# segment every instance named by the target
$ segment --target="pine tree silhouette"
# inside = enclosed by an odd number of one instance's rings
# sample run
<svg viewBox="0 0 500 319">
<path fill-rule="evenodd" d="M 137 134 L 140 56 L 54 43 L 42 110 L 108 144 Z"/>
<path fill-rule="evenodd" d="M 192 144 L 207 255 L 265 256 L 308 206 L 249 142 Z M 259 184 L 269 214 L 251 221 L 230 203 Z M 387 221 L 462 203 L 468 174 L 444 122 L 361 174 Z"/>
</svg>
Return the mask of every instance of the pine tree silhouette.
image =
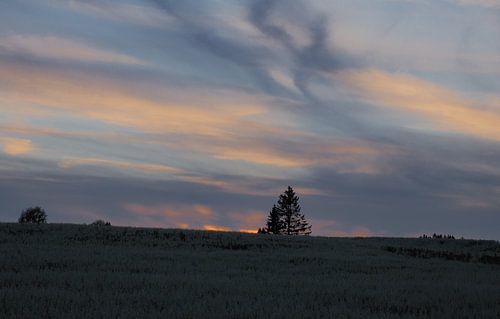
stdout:
<svg viewBox="0 0 500 319">
<path fill-rule="evenodd" d="M 274 204 L 273 207 L 270 212 L 268 217 L 267 224 L 265 230 L 267 233 L 278 234 L 282 233 L 284 229 L 284 223 L 282 222 L 280 213 L 277 208 Z"/>
<path fill-rule="evenodd" d="M 277 205 L 274 205 L 268 217 L 267 223 L 266 232 L 274 234 L 301 235 L 310 235 L 312 226 L 306 221 L 304 214 L 301 213 L 301 208 L 299 204 L 299 198 L 291 187 L 289 186 L 284 193 L 280 195 Z"/>
</svg>

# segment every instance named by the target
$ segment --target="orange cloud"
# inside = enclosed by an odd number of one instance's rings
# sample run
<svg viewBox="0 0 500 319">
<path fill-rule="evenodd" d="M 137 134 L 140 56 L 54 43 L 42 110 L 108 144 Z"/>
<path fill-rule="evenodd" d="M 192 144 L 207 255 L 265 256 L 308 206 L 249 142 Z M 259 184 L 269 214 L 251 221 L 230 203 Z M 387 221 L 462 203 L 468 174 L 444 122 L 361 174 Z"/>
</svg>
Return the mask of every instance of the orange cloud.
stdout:
<svg viewBox="0 0 500 319">
<path fill-rule="evenodd" d="M 379 70 L 362 70 L 360 71 L 350 71 L 342 72 L 337 75 L 340 79 L 354 90 L 353 94 L 369 103 L 382 107 L 389 107 L 394 109 L 412 112 L 432 121 L 437 129 L 466 134 L 487 139 L 500 140 L 500 113 L 491 109 L 486 109 L 482 102 L 468 99 L 453 91 L 439 86 L 435 84 L 409 75 L 396 73 L 389 73 Z"/>
<path fill-rule="evenodd" d="M 0 91 L 0 102 L 18 106 L 8 112 L 32 116 L 46 116 L 77 115 L 112 124 L 139 129 L 146 132 L 179 133 L 212 136 L 227 136 L 228 130 L 232 131 L 244 126 L 247 117 L 264 112 L 264 107 L 249 97 L 236 96 L 229 92 L 206 93 L 205 96 L 200 92 L 194 95 L 188 90 L 177 89 L 170 91 L 163 88 L 157 88 L 165 96 L 152 98 L 154 91 L 147 92 L 117 79 L 109 80 L 80 72 L 60 71 L 38 67 L 4 63 L 0 62 L 0 81 L 6 84 L 6 89 Z"/>
<path fill-rule="evenodd" d="M 239 232 L 246 233 L 257 233 L 257 229 L 239 229 Z"/>
<path fill-rule="evenodd" d="M 169 90 L 152 87 L 146 88 L 115 79 L 66 70 L 57 70 L 19 64 L 5 63 L 0 60 L 0 82 L 8 84 L 0 92 L 0 103 L 15 105 L 8 112 L 19 116 L 40 117 L 76 116 L 147 132 L 166 134 L 175 133 L 179 138 L 174 141 L 162 140 L 155 141 L 145 140 L 151 145 L 165 146 L 183 151 L 187 149 L 218 160 L 235 161 L 288 169 L 300 169 L 321 165 L 328 165 L 343 173 L 378 174 L 381 170 L 376 160 L 396 151 L 391 147 L 353 139 L 331 141 L 295 128 L 293 117 L 286 121 L 288 126 L 282 126 L 272 121 L 281 117 L 280 112 L 268 108 L 266 98 L 231 92 L 192 92 L 186 89 Z M 220 187 L 224 189 L 234 189 L 234 185 L 201 177 L 191 177 L 186 174 L 179 179 Z M 146 172 L 156 168 L 142 167 Z M 123 163 L 113 163 L 123 167 L 128 166 Z M 46 130 L 46 134 L 57 134 Z M 265 175 L 273 174 L 270 169 Z M 137 135 L 131 138 L 137 141 Z M 107 136 L 114 139 L 118 136 Z"/>
<path fill-rule="evenodd" d="M 281 154 L 277 154 L 274 150 L 269 150 L 269 152 L 255 152 L 255 149 L 246 149 L 224 148 L 220 148 L 218 153 L 213 156 L 218 159 L 229 160 L 235 160 L 248 162 L 260 164 L 276 166 L 283 167 L 301 167 L 310 165 L 311 161 L 299 157 L 295 158 L 291 157 L 286 157 Z"/>
<path fill-rule="evenodd" d="M 257 229 L 264 226 L 267 217 L 267 213 L 260 211 L 249 211 L 247 212 L 232 212 L 229 216 L 236 228 L 241 230 L 252 230 L 249 232 L 256 232 Z"/>
<path fill-rule="evenodd" d="M 212 231 L 222 231 L 227 232 L 231 231 L 231 229 L 223 226 L 220 226 L 207 224 L 203 226 L 204 231 L 205 230 Z"/>
<path fill-rule="evenodd" d="M 122 205 L 126 211 L 133 214 L 135 218 L 142 224 L 153 225 L 157 227 L 170 227 L 200 229 L 205 225 L 212 225 L 217 216 L 214 211 L 208 206 L 199 204 L 189 205 L 147 205 L 130 203 Z"/>
<path fill-rule="evenodd" d="M 29 140 L 25 139 L 9 138 L 5 138 L 1 140 L 3 144 L 3 149 L 6 154 L 14 156 L 23 155 L 27 154 L 33 151 L 34 147 L 33 143 Z"/>
<path fill-rule="evenodd" d="M 268 143 L 265 138 L 245 142 L 239 145 L 231 142 L 213 147 L 214 157 L 218 159 L 240 161 L 284 168 L 304 168 L 325 165 L 338 168 L 344 172 L 353 172 L 367 174 L 378 174 L 374 159 L 402 152 L 398 149 L 388 145 L 371 143 L 355 139 L 338 139 L 331 141 L 327 141 L 322 137 L 304 134 L 288 139 L 284 139 L 285 134 L 277 136 L 275 143 Z M 275 147 L 278 143 L 289 147 Z"/>
</svg>

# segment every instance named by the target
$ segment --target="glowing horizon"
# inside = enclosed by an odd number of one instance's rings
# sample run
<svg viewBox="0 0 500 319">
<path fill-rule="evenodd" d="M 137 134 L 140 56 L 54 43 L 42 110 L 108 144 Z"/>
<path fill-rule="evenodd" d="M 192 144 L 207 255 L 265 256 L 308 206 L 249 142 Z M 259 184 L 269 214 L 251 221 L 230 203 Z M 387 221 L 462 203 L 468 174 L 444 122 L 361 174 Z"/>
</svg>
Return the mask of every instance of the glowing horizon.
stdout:
<svg viewBox="0 0 500 319">
<path fill-rule="evenodd" d="M 300 196 L 304 213 L 313 225 L 313 234 L 332 236 L 413 236 L 425 233 L 446 233 L 467 237 L 500 239 L 496 226 L 500 221 L 500 54 L 500 1 L 469 0 L 406 1 L 402 0 L 274 1 L 253 0 L 203 3 L 195 1 L 51 1 L 16 0 L 0 3 L 0 221 L 15 221 L 23 208 L 39 205 L 49 211 L 49 222 L 89 222 L 102 218 L 118 225 L 252 231 L 264 226 L 266 216 L 279 194 L 290 184 Z"/>
</svg>

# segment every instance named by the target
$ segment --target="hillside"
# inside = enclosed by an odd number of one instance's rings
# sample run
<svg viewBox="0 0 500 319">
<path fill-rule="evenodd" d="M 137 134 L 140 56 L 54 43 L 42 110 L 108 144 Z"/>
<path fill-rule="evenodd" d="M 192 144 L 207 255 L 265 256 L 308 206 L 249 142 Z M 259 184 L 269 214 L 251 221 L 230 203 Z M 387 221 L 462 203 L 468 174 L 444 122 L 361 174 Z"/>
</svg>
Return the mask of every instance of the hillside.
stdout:
<svg viewBox="0 0 500 319">
<path fill-rule="evenodd" d="M 236 233 L 51 224 L 39 225 L 0 224 L 0 318 L 306 318 L 500 318 L 500 243 L 492 241 L 380 238 L 349 238 L 293 237 Z"/>
</svg>

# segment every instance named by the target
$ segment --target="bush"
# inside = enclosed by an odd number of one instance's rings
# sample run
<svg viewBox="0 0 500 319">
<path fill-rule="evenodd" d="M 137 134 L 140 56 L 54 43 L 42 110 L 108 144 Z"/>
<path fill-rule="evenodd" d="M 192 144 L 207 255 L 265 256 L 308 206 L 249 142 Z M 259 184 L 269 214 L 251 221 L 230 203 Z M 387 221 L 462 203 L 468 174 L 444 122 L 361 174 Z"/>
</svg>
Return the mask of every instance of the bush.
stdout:
<svg viewBox="0 0 500 319">
<path fill-rule="evenodd" d="M 105 226 L 111 226 L 111 223 L 109 222 L 107 222 L 103 220 L 98 219 L 100 220 L 97 220 L 90 224 L 92 226 L 96 226 L 100 227 Z"/>
<path fill-rule="evenodd" d="M 22 212 L 20 217 L 19 218 L 18 222 L 21 223 L 28 223 L 39 224 L 46 223 L 47 221 L 47 215 L 45 211 L 40 207 L 36 207 L 28 208 Z"/>
</svg>

